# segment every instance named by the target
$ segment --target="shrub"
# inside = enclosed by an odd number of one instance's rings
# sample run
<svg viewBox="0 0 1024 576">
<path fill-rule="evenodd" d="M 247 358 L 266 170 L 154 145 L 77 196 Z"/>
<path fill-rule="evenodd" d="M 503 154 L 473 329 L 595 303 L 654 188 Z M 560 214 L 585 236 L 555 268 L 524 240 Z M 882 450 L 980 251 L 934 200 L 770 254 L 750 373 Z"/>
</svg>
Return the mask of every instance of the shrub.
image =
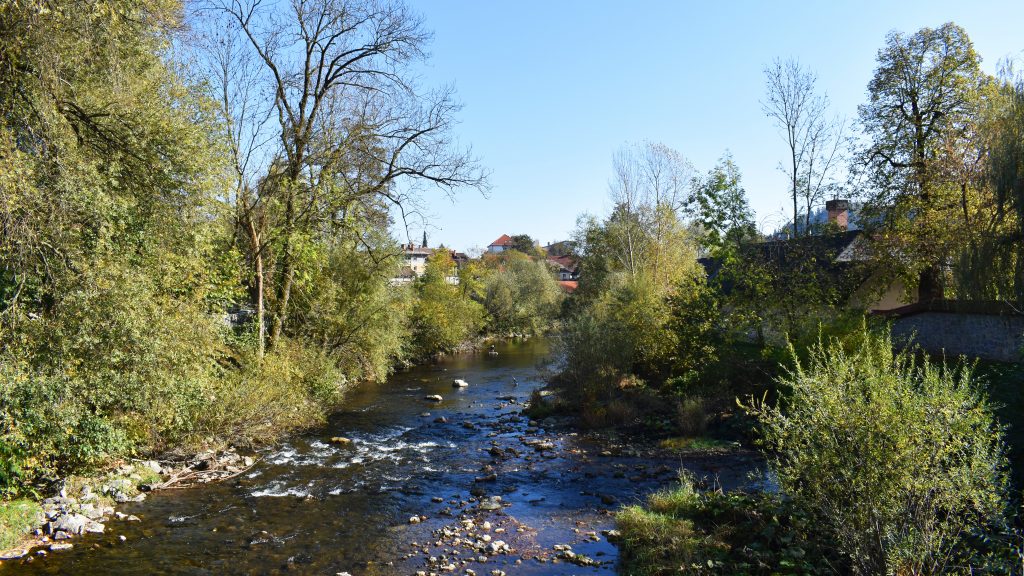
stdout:
<svg viewBox="0 0 1024 576">
<path fill-rule="evenodd" d="M 801 575 L 835 573 L 837 567 L 827 549 L 807 540 L 805 536 L 806 521 L 777 496 L 765 494 L 724 493 L 720 491 L 700 492 L 689 474 L 682 473 L 678 487 L 657 492 L 648 497 L 647 506 L 629 506 L 616 515 L 617 527 L 621 533 L 622 573 L 637 576 L 656 576 L 672 574 L 726 574 Z"/>
<path fill-rule="evenodd" d="M 428 260 L 425 273 L 414 284 L 417 296 L 412 311 L 411 328 L 417 356 L 425 357 L 441 352 L 451 352 L 461 344 L 479 333 L 484 325 L 484 307 L 447 280 L 455 274 L 455 265 L 446 251 L 437 251 Z"/>
<path fill-rule="evenodd" d="M 0 498 L 43 491 L 59 477 L 89 471 L 113 460 L 141 452 L 154 453 L 176 447 L 193 449 L 232 442 L 267 440 L 286 430 L 321 420 L 326 410 L 337 402 L 346 382 L 327 353 L 284 338 L 261 362 L 252 344 L 232 337 L 230 331 L 196 303 L 162 295 L 151 280 L 116 265 L 97 265 L 69 286 L 50 314 L 37 318 L 21 316 L 7 338 L 0 337 Z"/>
<path fill-rule="evenodd" d="M 73 384 L 67 377 L 32 369 L 23 362 L 12 359 L 0 359 L 0 498 L 28 492 L 73 470 L 91 467 L 111 457 L 125 453 L 131 446 L 125 431 L 115 426 L 108 416 L 91 408 L 75 393 Z"/>
<path fill-rule="evenodd" d="M 22 499 L 10 501 L 0 501 L 0 550 L 5 550 L 17 545 L 22 538 L 36 525 L 36 519 L 42 512 L 40 507 L 37 503 L 27 500 Z"/>
<path fill-rule="evenodd" d="M 543 260 L 532 260 L 517 252 L 510 252 L 500 260 L 500 266 L 484 279 L 484 305 L 490 317 L 489 329 L 498 334 L 530 335 L 543 332 L 552 325 L 560 309 L 564 295 L 547 263 Z"/>
<path fill-rule="evenodd" d="M 240 356 L 240 369 L 228 373 L 210 390 L 210 401 L 203 412 L 197 415 L 195 433 L 183 442 L 187 445 L 198 446 L 215 439 L 242 444 L 263 444 L 288 430 L 318 423 L 339 400 L 346 387 L 346 380 L 332 361 L 321 352 L 294 341 L 282 340 L 261 362 L 252 351 L 244 351 Z"/>
<path fill-rule="evenodd" d="M 820 540 L 833 542 L 858 574 L 933 574 L 962 573 L 981 562 L 979 549 L 974 544 L 1002 532 L 1005 525 L 1007 477 L 999 430 L 969 368 L 931 364 L 905 352 L 894 354 L 889 334 L 873 334 L 863 329 L 852 347 L 834 339 L 813 346 L 806 361 L 794 358 L 794 368 L 779 381 L 789 392 L 777 406 L 756 405 L 754 411 L 762 423 L 765 443 L 774 454 L 771 465 L 785 494 L 818 526 Z"/>
<path fill-rule="evenodd" d="M 681 435 L 688 437 L 695 437 L 699 436 L 705 432 L 707 428 L 708 420 L 707 408 L 702 397 L 697 396 L 680 399 L 676 407 L 675 422 L 677 430 Z"/>
</svg>

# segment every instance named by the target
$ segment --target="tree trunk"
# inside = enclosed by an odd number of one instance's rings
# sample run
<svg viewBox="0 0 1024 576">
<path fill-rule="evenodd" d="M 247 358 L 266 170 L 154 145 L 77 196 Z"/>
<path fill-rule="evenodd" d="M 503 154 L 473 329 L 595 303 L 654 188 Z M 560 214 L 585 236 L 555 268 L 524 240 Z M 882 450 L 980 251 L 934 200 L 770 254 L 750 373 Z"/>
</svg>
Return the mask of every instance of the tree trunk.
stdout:
<svg viewBox="0 0 1024 576">
<path fill-rule="evenodd" d="M 269 342 L 271 348 L 276 344 L 282 333 L 284 325 L 287 319 L 288 311 L 288 305 L 294 274 L 294 265 L 287 251 L 288 247 L 286 245 L 284 257 L 286 260 L 281 286 L 278 292 L 278 297 L 277 310 L 274 316 Z"/>
<path fill-rule="evenodd" d="M 1014 286 L 1016 295 L 1017 305 L 1023 309 L 1024 309 L 1024 245 L 1018 244 L 1017 252 L 1017 256 L 1015 264 L 1015 281 Z"/>
<path fill-rule="evenodd" d="M 798 201 L 797 160 L 795 150 L 793 150 L 792 161 L 792 187 L 793 209 L 793 237 L 797 238 L 799 235 L 798 227 L 799 217 Z M 808 232 L 805 229 L 805 234 Z"/>
<path fill-rule="evenodd" d="M 295 228 L 294 186 L 297 179 L 292 176 L 287 184 L 288 188 L 286 207 L 286 214 L 284 240 L 281 257 L 283 270 L 282 276 L 277 295 L 276 309 L 268 345 L 272 348 L 279 340 L 283 331 L 283 327 L 287 319 L 289 301 L 295 270 L 294 258 L 291 252 L 291 241 Z"/>
<path fill-rule="evenodd" d="M 940 299 L 944 298 L 944 292 L 942 278 L 942 271 L 939 266 L 934 264 L 926 267 L 920 272 L 918 284 L 918 301 L 926 301 Z"/>
<path fill-rule="evenodd" d="M 266 337 L 266 332 L 264 296 L 264 275 L 263 256 L 260 238 L 251 219 L 248 223 L 250 241 L 254 256 L 255 278 L 255 300 L 258 331 L 258 340 L 257 349 L 258 357 L 261 361 L 265 355 Z"/>
</svg>

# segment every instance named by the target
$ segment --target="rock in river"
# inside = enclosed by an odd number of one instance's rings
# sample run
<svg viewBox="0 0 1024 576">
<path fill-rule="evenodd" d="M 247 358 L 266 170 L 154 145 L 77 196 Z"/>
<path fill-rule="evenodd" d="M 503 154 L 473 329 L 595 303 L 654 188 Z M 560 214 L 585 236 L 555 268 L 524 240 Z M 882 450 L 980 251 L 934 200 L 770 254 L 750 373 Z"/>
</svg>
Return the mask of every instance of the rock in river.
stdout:
<svg viewBox="0 0 1024 576">
<path fill-rule="evenodd" d="M 424 397 L 424 401 L 425 400 L 433 402 L 439 402 L 443 401 L 443 397 L 440 395 L 429 395 Z"/>
<path fill-rule="evenodd" d="M 461 379 L 455 379 L 453 382 L 453 387 L 458 388 L 462 388 L 467 387 L 470 385 L 465 380 Z"/>
</svg>

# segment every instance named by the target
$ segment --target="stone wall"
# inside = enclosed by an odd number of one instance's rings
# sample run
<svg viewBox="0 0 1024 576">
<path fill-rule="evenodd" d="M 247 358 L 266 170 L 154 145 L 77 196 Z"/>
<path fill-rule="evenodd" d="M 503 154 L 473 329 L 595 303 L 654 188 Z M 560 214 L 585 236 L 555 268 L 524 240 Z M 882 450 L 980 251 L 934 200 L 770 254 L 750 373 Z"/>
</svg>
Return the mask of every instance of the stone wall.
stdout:
<svg viewBox="0 0 1024 576">
<path fill-rule="evenodd" d="M 968 357 L 1007 362 L 1019 362 L 1024 360 L 1024 314 L 995 314 L 925 310 L 897 316 L 892 319 L 892 332 L 894 341 L 906 342 L 911 338 L 926 351 L 933 354 L 943 354 L 950 358 L 963 355 Z"/>
</svg>

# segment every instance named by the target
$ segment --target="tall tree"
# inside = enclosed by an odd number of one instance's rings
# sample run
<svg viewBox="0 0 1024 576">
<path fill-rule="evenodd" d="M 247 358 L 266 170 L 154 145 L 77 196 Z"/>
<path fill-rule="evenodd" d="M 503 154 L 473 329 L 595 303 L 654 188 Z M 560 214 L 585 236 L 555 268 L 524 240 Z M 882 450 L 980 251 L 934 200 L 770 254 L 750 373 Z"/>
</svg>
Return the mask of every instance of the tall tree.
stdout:
<svg viewBox="0 0 1024 576">
<path fill-rule="evenodd" d="M 724 256 L 726 252 L 735 252 L 741 243 L 754 239 L 757 234 L 752 211 L 747 200 L 745 190 L 742 186 L 741 175 L 730 154 L 726 153 L 715 167 L 705 176 L 697 181 L 691 201 L 696 222 L 702 228 L 702 246 L 705 251 L 716 257 Z"/>
<path fill-rule="evenodd" d="M 635 276 L 643 270 L 650 274 L 657 285 L 668 285 L 675 281 L 674 271 L 676 262 L 669 252 L 676 246 L 675 242 L 693 185 L 694 171 L 691 163 L 679 152 L 661 143 L 645 142 L 620 149 L 613 155 L 613 177 L 609 185 L 609 194 L 616 206 L 604 229 L 618 246 L 615 252 L 627 273 Z"/>
<path fill-rule="evenodd" d="M 997 215 L 1000 220 L 1015 220 L 1015 225 L 1010 233 L 1001 238 L 1000 244 L 1009 247 L 1013 255 L 1013 290 L 1015 298 L 1020 305 L 1024 305 L 1024 74 L 1014 74 L 1013 69 L 1007 69 L 1000 88 L 1002 96 L 991 132 L 992 150 L 988 158 L 990 163 L 988 174 L 992 180 L 999 210 Z"/>
<path fill-rule="evenodd" d="M 273 266 L 267 273 L 274 293 L 267 295 L 272 308 L 268 345 L 279 339 L 288 321 L 292 288 L 307 252 L 316 245 L 317 235 L 342 233 L 345 228 L 338 215 L 354 204 L 386 203 L 403 209 L 416 201 L 421 185 L 432 185 L 448 193 L 460 185 L 485 187 L 485 178 L 468 151 L 456 147 L 449 133 L 458 107 L 449 88 L 425 92 L 416 85 L 409 65 L 423 59 L 430 34 L 424 30 L 422 20 L 399 1 L 379 2 L 367 0 L 291 0 L 286 6 L 266 5 L 258 0 L 210 0 L 203 5 L 197 24 L 207 30 L 211 27 L 247 48 L 247 58 L 256 63 L 244 76 L 228 79 L 234 86 L 250 84 L 259 87 L 247 94 L 268 99 L 274 124 L 268 146 L 253 158 L 263 159 L 257 186 L 244 186 L 247 197 L 239 200 L 242 217 L 262 224 L 259 234 L 248 234 L 251 254 L 272 256 Z M 240 118 L 244 104 L 230 98 L 240 90 L 226 90 L 224 107 L 227 117 Z M 245 138 L 246 147 L 260 141 Z"/>
<path fill-rule="evenodd" d="M 527 234 L 519 234 L 511 236 L 512 244 L 511 249 L 515 250 L 527 255 L 534 256 L 538 255 L 539 251 L 537 244 L 532 237 Z"/>
<path fill-rule="evenodd" d="M 410 322 L 416 356 L 425 357 L 441 352 L 450 352 L 483 329 L 485 321 L 485 310 L 482 304 L 472 299 L 450 280 L 458 273 L 448 250 L 437 250 L 428 259 L 424 274 L 416 280 L 414 287 L 417 297 L 413 306 Z"/>
<path fill-rule="evenodd" d="M 941 298 L 943 294 L 943 262 L 949 255 L 945 242 L 945 218 L 939 214 L 946 204 L 941 201 L 943 188 L 949 185 L 939 169 L 951 143 L 967 141 L 957 136 L 967 130 L 975 118 L 978 89 L 986 79 L 980 70 L 980 60 L 965 30 L 951 22 L 934 29 L 925 27 L 910 36 L 892 31 L 877 56 L 878 66 L 868 86 L 869 101 L 859 107 L 860 121 L 870 142 L 860 158 L 871 190 L 865 211 L 865 219 L 879 227 L 875 238 L 888 245 L 878 253 L 899 254 L 892 264 L 906 263 L 906 272 L 917 277 L 918 294 L 921 299 Z"/>
<path fill-rule="evenodd" d="M 178 297 L 206 298 L 214 291 L 208 284 L 212 260 L 198 254 L 211 239 L 219 205 L 212 197 L 221 171 L 210 102 L 164 56 L 182 15 L 178 1 L 146 2 L 123 0 L 100 4 L 84 1 L 55 3 L 39 1 L 0 5 L 0 173 L 0 290 L 0 315 L 19 310 L 44 317 L 58 309 L 63 297 L 82 287 L 91 272 L 107 266 L 135 267 L 139 281 L 156 280 L 160 290 Z"/>
<path fill-rule="evenodd" d="M 788 148 L 788 159 L 779 166 L 790 181 L 790 195 L 793 205 L 793 237 L 800 236 L 800 200 L 804 202 L 803 231 L 809 233 L 811 215 L 816 204 L 822 200 L 829 189 L 835 189 L 834 173 L 839 165 L 844 137 L 844 121 L 828 116 L 828 96 L 816 92 L 816 75 L 793 58 L 785 61 L 776 60 L 764 70 L 767 95 L 762 107 L 765 114 L 772 119 L 780 130 Z"/>
</svg>

